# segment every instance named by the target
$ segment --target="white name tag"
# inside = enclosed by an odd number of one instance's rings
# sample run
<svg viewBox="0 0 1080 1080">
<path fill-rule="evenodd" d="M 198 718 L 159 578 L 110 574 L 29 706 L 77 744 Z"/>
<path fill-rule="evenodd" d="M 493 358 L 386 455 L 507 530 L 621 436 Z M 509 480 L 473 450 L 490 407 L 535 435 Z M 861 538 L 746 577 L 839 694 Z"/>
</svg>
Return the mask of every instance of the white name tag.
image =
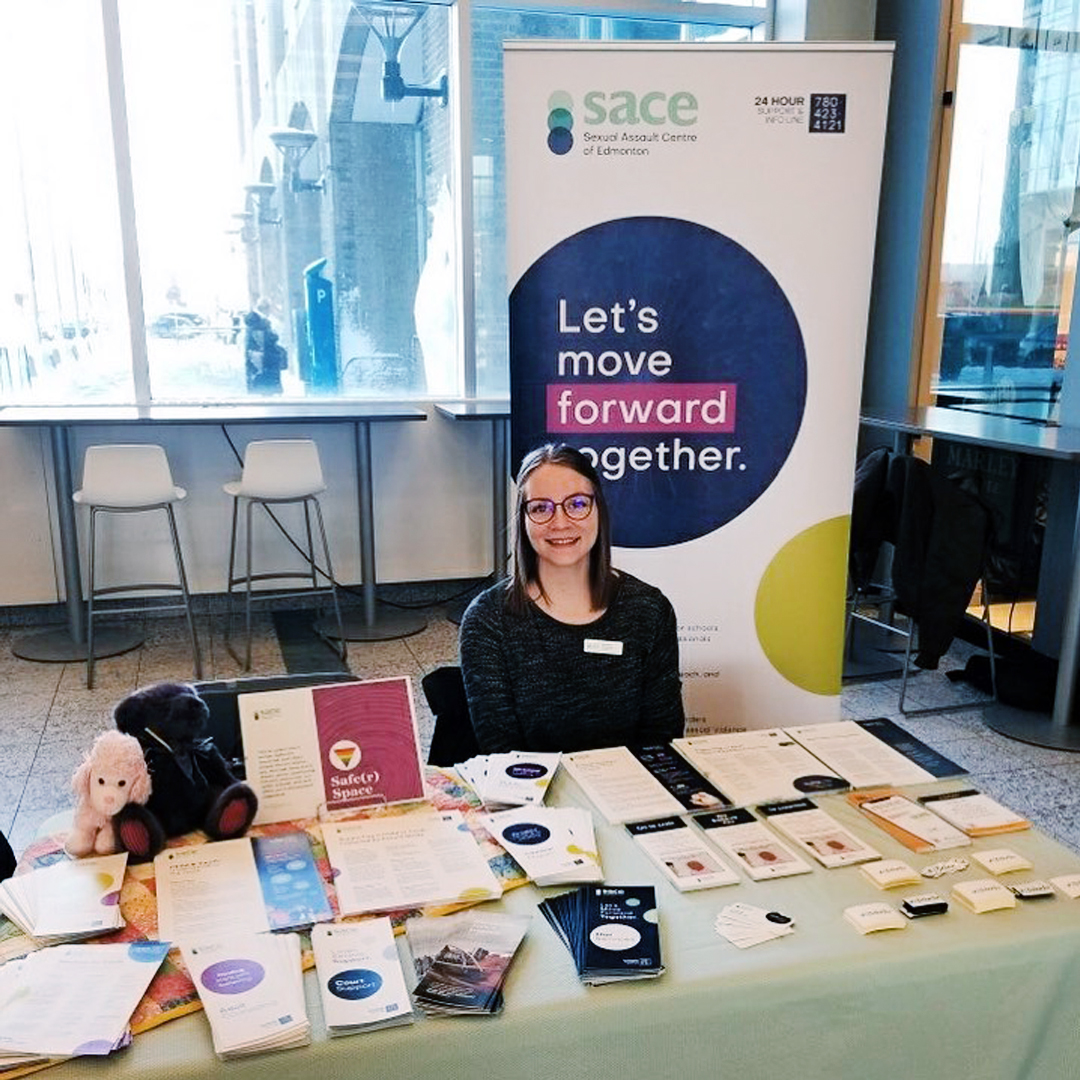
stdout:
<svg viewBox="0 0 1080 1080">
<path fill-rule="evenodd" d="M 586 638 L 584 641 L 584 652 L 589 653 L 619 656 L 623 655 L 623 642 L 614 640 L 592 639 Z"/>
</svg>

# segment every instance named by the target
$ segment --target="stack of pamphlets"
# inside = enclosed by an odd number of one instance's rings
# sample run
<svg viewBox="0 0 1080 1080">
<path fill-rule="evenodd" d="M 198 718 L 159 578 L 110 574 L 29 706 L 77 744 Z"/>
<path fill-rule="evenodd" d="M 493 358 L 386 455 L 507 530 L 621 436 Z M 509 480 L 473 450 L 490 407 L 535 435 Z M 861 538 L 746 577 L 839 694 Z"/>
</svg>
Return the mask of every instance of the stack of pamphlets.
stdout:
<svg viewBox="0 0 1080 1080">
<path fill-rule="evenodd" d="M 100 935 L 124 926 L 119 901 L 127 860 L 125 853 L 58 862 L 0 882 L 0 910 L 25 933 L 46 945 Z"/>
<path fill-rule="evenodd" d="M 791 799 L 805 795 L 847 789 L 851 785 L 781 728 L 676 738 L 671 745 L 723 793 L 735 806 L 745 806 L 769 801 Z"/>
<path fill-rule="evenodd" d="M 413 991 L 414 1002 L 427 1013 L 441 1015 L 497 1014 L 503 1008 L 503 987 L 514 956 L 528 928 L 529 917 L 489 911 L 473 910 L 443 917 L 413 919 L 408 922 L 407 935 L 418 981 Z"/>
<path fill-rule="evenodd" d="M 523 807 L 484 815 L 481 820 L 497 842 L 504 847 L 536 885 L 543 886 L 581 882 L 598 882 L 603 880 L 591 813 L 582 808 Z"/>
<path fill-rule="evenodd" d="M 989 796 L 974 789 L 967 789 L 945 793 L 920 796 L 918 802 L 961 830 L 970 837 L 978 837 L 994 835 L 1006 832 L 1025 830 L 1031 827 L 1031 822 L 996 801 Z"/>
<path fill-rule="evenodd" d="M 970 846 L 971 837 L 910 798 L 892 789 L 879 789 L 865 792 L 852 792 L 848 797 L 870 820 L 911 850 L 920 853 Z"/>
<path fill-rule="evenodd" d="M 307 1017 L 303 986 L 301 944 L 297 933 L 238 935 L 212 943 L 181 946 L 181 952 L 210 1024 L 215 1052 L 223 1060 L 274 1050 L 281 1050 L 306 1045 L 310 1042 L 310 1023 Z"/>
<path fill-rule="evenodd" d="M 425 905 L 498 899 L 503 890 L 459 810 L 439 812 L 429 807 L 409 813 L 366 819 L 323 823 L 322 830 L 335 882 L 341 915 L 417 908 Z"/>
<path fill-rule="evenodd" d="M 617 824 L 728 806 L 730 802 L 677 752 L 667 746 L 630 747 L 621 746 L 571 753 L 564 756 L 563 765 L 608 823 Z"/>
<path fill-rule="evenodd" d="M 811 799 L 803 799 L 761 805 L 757 809 L 769 822 L 825 867 L 832 868 L 870 861 L 881 857 L 880 853 L 862 841 L 826 812 L 815 805 Z"/>
<path fill-rule="evenodd" d="M 656 977 L 663 973 L 655 890 L 653 885 L 586 885 L 577 890 L 540 901 L 539 909 L 571 953 L 579 976 L 586 985 L 596 985 L 609 982 Z"/>
<path fill-rule="evenodd" d="M 693 820 L 709 840 L 729 856 L 755 881 L 813 872 L 812 867 L 744 807 L 731 810 L 695 816 Z"/>
<path fill-rule="evenodd" d="M 486 808 L 495 809 L 506 807 L 541 804 L 558 767 L 561 756 L 559 752 L 535 753 L 517 751 L 504 753 L 474 756 L 455 766 L 457 773 L 466 784 L 473 789 Z"/>
<path fill-rule="evenodd" d="M 676 816 L 626 824 L 626 828 L 636 843 L 679 891 L 689 891 L 733 884 L 739 882 L 739 877 L 720 857 L 717 851 L 708 844 L 698 830 L 692 829 L 684 818 Z"/>
<path fill-rule="evenodd" d="M 128 1022 L 169 950 L 167 942 L 56 945 L 0 966 L 0 1056 L 30 1060 L 81 1055 L 106 1055 L 129 1041 Z"/>
<path fill-rule="evenodd" d="M 310 934 L 326 1027 L 332 1037 L 412 1023 L 414 1016 L 390 920 L 386 916 L 361 922 L 315 926 Z"/>
</svg>

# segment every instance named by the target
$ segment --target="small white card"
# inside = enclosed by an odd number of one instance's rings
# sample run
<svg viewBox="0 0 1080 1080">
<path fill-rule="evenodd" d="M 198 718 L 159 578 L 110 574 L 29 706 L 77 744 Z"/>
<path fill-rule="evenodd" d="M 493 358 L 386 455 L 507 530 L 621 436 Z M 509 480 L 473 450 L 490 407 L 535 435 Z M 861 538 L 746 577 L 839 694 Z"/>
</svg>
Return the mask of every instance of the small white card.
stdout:
<svg viewBox="0 0 1080 1080">
<path fill-rule="evenodd" d="M 1016 898 L 1010 889 L 992 879 L 978 879 L 956 883 L 952 889 L 952 895 L 968 909 L 978 914 L 1003 909 L 1016 908 Z"/>
<path fill-rule="evenodd" d="M 714 925 L 717 933 L 739 948 L 748 948 L 789 934 L 794 931 L 794 920 L 786 914 L 778 911 L 772 911 L 744 903 L 734 903 L 723 908 L 717 916 Z"/>
<path fill-rule="evenodd" d="M 921 880 L 920 875 L 909 864 L 899 859 L 882 859 L 877 861 L 865 864 L 859 867 L 862 874 L 873 884 L 878 888 L 884 890 L 910 885 L 919 884 Z"/>
<path fill-rule="evenodd" d="M 989 872 L 996 875 L 1031 869 L 1033 864 L 1020 854 L 1010 849 L 1002 848 L 979 852 L 972 852 L 972 858 L 985 868 Z"/>
<path fill-rule="evenodd" d="M 1072 874 L 1054 877 L 1049 879 L 1051 884 L 1068 898 L 1075 899 L 1080 898 L 1080 873 Z"/>
<path fill-rule="evenodd" d="M 887 930 L 899 930 L 906 929 L 907 921 L 899 911 L 891 905 L 883 902 L 874 902 L 867 904 L 857 905 L 844 909 L 844 916 L 860 933 L 865 934 Z"/>
</svg>

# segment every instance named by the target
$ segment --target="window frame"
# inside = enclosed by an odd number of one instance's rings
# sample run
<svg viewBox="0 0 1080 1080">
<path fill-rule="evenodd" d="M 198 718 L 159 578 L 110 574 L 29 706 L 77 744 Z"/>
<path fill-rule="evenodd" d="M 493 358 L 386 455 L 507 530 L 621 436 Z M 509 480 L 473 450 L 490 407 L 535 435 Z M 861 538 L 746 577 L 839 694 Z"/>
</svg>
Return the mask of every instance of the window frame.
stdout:
<svg viewBox="0 0 1080 1080">
<path fill-rule="evenodd" d="M 579 0 L 425 0 L 450 9 L 449 53 L 455 91 L 451 96 L 452 120 L 452 171 L 454 182 L 454 216 L 457 233 L 457 352 L 459 397 L 447 396 L 447 400 L 473 400 L 477 394 L 477 362 L 475 346 L 476 298 L 474 275 L 472 144 L 472 63 L 470 37 L 474 10 L 496 9 L 593 17 L 641 18 L 647 20 L 709 22 L 750 29 L 762 28 L 767 41 L 774 33 L 776 0 L 750 5 L 691 0 L 615 0 L 594 4 Z M 135 204 L 135 196 L 126 107 L 119 9 L 120 0 L 99 0 L 105 49 L 104 54 L 121 226 L 121 239 L 135 406 L 153 405 Z M 427 399 L 426 393 L 394 395 L 400 400 Z M 351 400 L 346 395 L 334 400 Z"/>
</svg>

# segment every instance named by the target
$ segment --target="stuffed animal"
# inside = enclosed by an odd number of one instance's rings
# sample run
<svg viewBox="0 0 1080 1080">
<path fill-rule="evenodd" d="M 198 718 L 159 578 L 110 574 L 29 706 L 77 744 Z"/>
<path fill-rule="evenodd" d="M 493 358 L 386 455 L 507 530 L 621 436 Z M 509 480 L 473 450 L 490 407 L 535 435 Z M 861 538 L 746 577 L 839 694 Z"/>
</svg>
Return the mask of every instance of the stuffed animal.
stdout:
<svg viewBox="0 0 1080 1080">
<path fill-rule="evenodd" d="M 120 849 L 115 827 L 115 816 L 128 804 L 143 806 L 151 796 L 151 780 L 138 739 L 117 731 L 106 731 L 97 736 L 90 751 L 72 776 L 71 786 L 76 798 L 73 825 L 66 838 L 65 849 L 73 856 L 112 854 Z"/>
<path fill-rule="evenodd" d="M 130 804 L 117 815 L 116 828 L 120 842 L 134 862 L 151 859 L 163 848 L 166 840 L 201 828 L 214 840 L 235 838 L 245 834 L 257 811 L 257 796 L 249 786 L 236 778 L 222 754 L 206 731 L 210 709 L 190 684 L 163 682 L 135 692 L 119 703 L 113 713 L 118 730 L 138 739 L 152 782 L 152 793 L 145 806 Z"/>
</svg>

